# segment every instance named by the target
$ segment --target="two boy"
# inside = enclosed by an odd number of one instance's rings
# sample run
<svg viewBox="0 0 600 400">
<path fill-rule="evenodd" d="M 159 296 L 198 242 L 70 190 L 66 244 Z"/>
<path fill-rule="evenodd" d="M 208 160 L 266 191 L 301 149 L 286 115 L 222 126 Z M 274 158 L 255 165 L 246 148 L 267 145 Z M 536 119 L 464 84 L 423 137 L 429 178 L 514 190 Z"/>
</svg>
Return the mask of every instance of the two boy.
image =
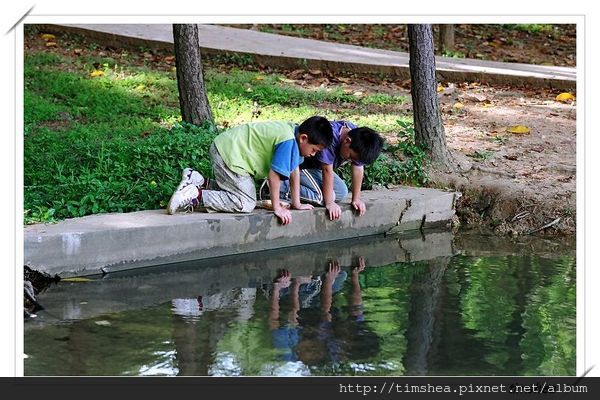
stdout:
<svg viewBox="0 0 600 400">
<path fill-rule="evenodd" d="M 210 152 L 216 183 L 206 179 L 197 171 L 187 168 L 183 170 L 182 180 L 170 199 L 167 209 L 168 213 L 172 214 L 181 209 L 203 207 L 209 210 L 224 212 L 250 212 L 256 207 L 256 191 L 254 180 L 266 178 L 271 189 L 270 195 L 274 213 L 284 225 L 289 224 L 292 219 L 290 211 L 281 205 L 279 197 L 281 182 L 288 181 L 291 188 L 291 208 L 296 209 L 312 209 L 313 205 L 300 203 L 299 194 L 299 166 L 306 157 L 312 157 L 319 151 L 331 145 L 333 138 L 332 128 L 328 120 L 319 116 L 314 116 L 303 122 L 300 126 L 285 122 L 262 122 L 245 124 L 228 130 L 217 136 L 210 148 Z"/>
<path fill-rule="evenodd" d="M 170 215 L 181 209 L 202 206 L 210 210 L 225 212 L 251 212 L 256 206 L 254 179 L 266 178 L 259 192 L 261 199 L 270 198 L 274 213 L 284 225 L 291 223 L 291 212 L 281 205 L 280 199 L 290 201 L 293 209 L 313 209 L 311 204 L 325 206 L 332 220 L 341 217 L 341 209 L 337 203 L 347 196 L 348 190 L 345 184 L 333 170 L 348 162 L 352 162 L 352 205 L 362 217 L 367 207 L 359 197 L 365 165 L 374 162 L 379 155 L 383 146 L 383 139 L 370 128 L 359 128 L 347 121 L 329 121 L 322 117 L 316 116 L 308 119 L 299 126 L 283 122 L 264 122 L 245 124 L 221 133 L 211 145 L 210 151 L 216 183 L 205 180 L 200 173 L 189 168 L 184 169 L 181 182 L 171 198 L 167 210 Z M 302 205 L 301 200 L 311 203 Z"/>
</svg>

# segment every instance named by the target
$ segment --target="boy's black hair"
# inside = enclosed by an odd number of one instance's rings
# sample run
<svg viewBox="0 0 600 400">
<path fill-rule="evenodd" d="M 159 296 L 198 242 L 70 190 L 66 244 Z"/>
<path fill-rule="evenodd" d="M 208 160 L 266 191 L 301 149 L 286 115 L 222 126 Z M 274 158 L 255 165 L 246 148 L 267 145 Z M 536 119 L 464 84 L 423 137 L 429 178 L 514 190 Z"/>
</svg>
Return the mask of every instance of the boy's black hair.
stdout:
<svg viewBox="0 0 600 400">
<path fill-rule="evenodd" d="M 373 163 L 378 157 L 382 150 L 384 142 L 383 138 L 376 132 L 372 129 L 367 127 L 359 127 L 349 131 L 347 135 L 351 138 L 350 149 L 356 152 L 358 155 L 360 162 L 368 165 Z"/>
<path fill-rule="evenodd" d="M 299 127 L 299 133 L 307 135 L 309 143 L 316 145 L 323 145 L 327 147 L 331 145 L 333 141 L 333 131 L 330 122 L 325 117 L 319 116 L 313 116 L 304 121 Z"/>
</svg>

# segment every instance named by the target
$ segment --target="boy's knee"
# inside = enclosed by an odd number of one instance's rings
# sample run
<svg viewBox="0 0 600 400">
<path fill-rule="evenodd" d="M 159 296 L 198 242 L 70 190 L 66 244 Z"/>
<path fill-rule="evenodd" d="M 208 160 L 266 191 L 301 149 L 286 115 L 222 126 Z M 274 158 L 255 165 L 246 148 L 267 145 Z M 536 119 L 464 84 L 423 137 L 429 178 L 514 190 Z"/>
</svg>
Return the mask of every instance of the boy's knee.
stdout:
<svg viewBox="0 0 600 400">
<path fill-rule="evenodd" d="M 244 200 L 243 202 L 242 200 L 242 205 L 241 212 L 245 213 L 249 213 L 253 211 L 255 209 L 256 205 L 256 201 L 250 201 Z"/>
</svg>

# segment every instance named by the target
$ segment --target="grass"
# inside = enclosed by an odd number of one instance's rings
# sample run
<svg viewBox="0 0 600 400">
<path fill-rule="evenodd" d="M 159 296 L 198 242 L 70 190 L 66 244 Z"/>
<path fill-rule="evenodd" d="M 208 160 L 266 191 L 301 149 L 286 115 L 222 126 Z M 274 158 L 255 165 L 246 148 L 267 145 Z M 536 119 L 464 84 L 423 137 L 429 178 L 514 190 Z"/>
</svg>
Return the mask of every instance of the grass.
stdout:
<svg viewBox="0 0 600 400">
<path fill-rule="evenodd" d="M 333 119 L 347 119 L 359 125 L 369 126 L 383 133 L 406 136 L 412 125 L 409 117 L 399 118 L 397 113 L 388 110 L 407 101 L 404 97 L 379 93 L 356 96 L 339 88 L 305 89 L 286 81 L 283 76 L 235 69 L 225 72 L 214 69 L 205 70 L 205 82 L 216 125 L 192 126 L 181 123 L 175 73 L 124 64 L 105 56 L 72 57 L 56 54 L 51 49 L 25 53 L 24 132 L 24 223 L 46 222 L 98 213 L 131 211 L 164 208 L 179 179 L 181 168 L 191 166 L 210 176 L 211 172 L 208 150 L 210 143 L 222 129 L 242 123 L 260 120 L 286 120 L 298 122 L 317 114 Z M 408 182 L 421 183 L 426 181 L 422 171 L 423 159 L 408 139 L 400 146 L 388 146 L 387 153 L 366 170 L 365 189 L 377 184 Z M 397 156 L 401 151 L 413 156 L 401 161 Z M 103 76 L 93 77 L 89 74 L 96 69 L 103 71 Z"/>
<path fill-rule="evenodd" d="M 546 33 L 554 31 L 554 26 L 551 24 L 503 24 L 502 26 L 507 29 L 514 29 L 526 32 L 531 34 Z"/>
</svg>

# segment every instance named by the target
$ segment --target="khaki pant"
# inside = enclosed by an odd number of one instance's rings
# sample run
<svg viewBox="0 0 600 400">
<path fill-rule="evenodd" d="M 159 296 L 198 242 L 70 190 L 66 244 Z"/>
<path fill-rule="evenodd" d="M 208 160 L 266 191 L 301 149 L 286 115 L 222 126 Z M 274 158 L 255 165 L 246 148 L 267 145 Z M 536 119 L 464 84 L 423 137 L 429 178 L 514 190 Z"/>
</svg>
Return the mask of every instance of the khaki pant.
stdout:
<svg viewBox="0 0 600 400">
<path fill-rule="evenodd" d="M 216 147 L 213 142 L 210 148 L 210 153 L 216 184 L 221 190 L 202 190 L 202 200 L 204 207 L 214 211 L 225 212 L 250 212 L 256 207 L 256 190 L 254 180 L 251 176 L 242 176 L 230 170 L 224 162 Z"/>
</svg>

